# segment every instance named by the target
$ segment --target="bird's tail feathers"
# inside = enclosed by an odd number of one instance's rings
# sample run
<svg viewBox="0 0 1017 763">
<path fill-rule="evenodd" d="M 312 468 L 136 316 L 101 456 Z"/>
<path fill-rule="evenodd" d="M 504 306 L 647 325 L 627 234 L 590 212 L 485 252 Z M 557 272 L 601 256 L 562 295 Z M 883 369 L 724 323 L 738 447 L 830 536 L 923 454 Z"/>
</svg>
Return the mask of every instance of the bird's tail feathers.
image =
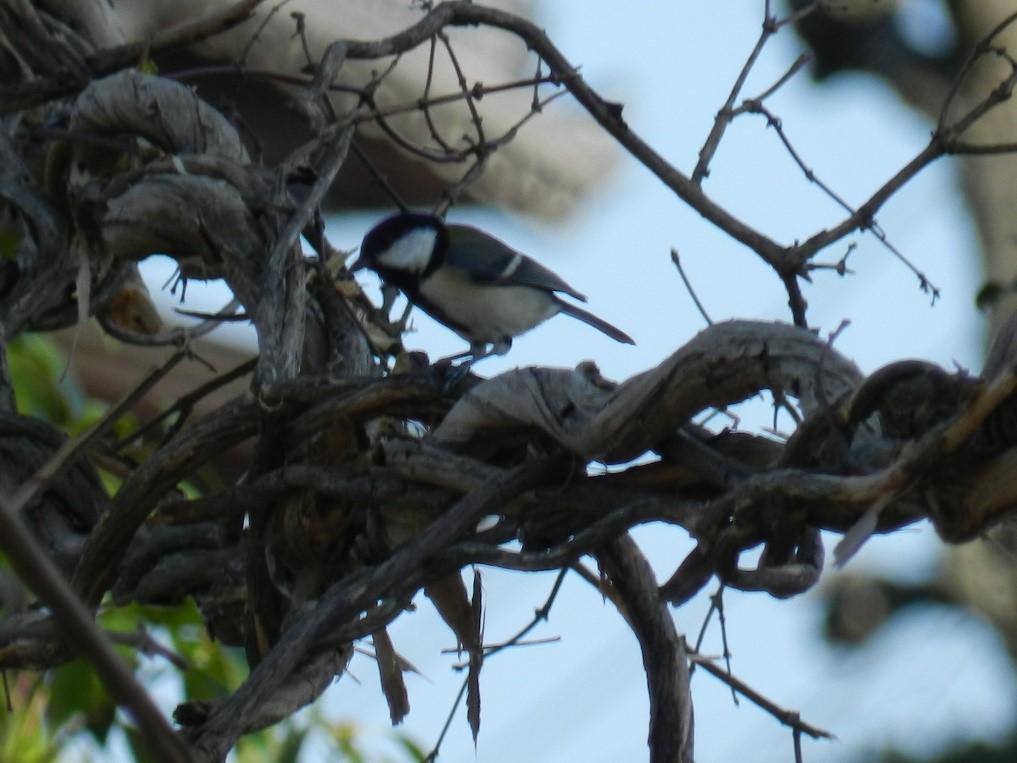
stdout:
<svg viewBox="0 0 1017 763">
<path fill-rule="evenodd" d="M 561 311 L 575 318 L 584 322 L 600 331 L 618 342 L 628 344 L 635 344 L 634 340 L 622 331 L 606 321 L 587 311 L 563 300 L 557 300 Z"/>
</svg>

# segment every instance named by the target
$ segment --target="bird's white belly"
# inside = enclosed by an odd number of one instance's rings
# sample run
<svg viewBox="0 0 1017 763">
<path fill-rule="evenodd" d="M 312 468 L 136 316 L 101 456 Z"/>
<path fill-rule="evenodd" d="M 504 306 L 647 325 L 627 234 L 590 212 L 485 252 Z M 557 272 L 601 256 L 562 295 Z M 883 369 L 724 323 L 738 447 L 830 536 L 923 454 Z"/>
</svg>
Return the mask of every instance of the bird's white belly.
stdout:
<svg viewBox="0 0 1017 763">
<path fill-rule="evenodd" d="M 536 288 L 519 286 L 479 286 L 457 271 L 445 268 L 438 270 L 422 282 L 419 289 L 421 296 L 444 312 L 449 320 L 458 325 L 457 332 L 471 341 L 494 343 L 524 333 L 558 312 L 558 305 L 550 293 Z"/>
</svg>

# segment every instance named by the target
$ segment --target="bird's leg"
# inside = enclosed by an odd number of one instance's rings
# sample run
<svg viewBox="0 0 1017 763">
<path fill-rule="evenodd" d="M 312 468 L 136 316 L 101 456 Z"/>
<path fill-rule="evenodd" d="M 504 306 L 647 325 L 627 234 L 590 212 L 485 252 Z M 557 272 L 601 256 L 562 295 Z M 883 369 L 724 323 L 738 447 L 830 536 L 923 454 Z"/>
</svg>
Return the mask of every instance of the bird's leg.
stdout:
<svg viewBox="0 0 1017 763">
<path fill-rule="evenodd" d="M 443 392 L 450 393 L 467 375 L 472 364 L 475 362 L 476 358 L 472 358 L 455 366 L 449 365 L 442 385 Z M 462 357 L 469 354 L 465 353 L 454 357 Z"/>
<path fill-rule="evenodd" d="M 480 360 L 495 355 L 505 354 L 511 346 L 511 338 L 497 342 L 492 345 L 474 342 L 468 351 L 445 358 L 438 362 L 444 361 L 448 362 L 464 358 L 463 362 L 449 369 L 445 379 L 444 387 L 447 392 L 459 384 L 466 376 L 474 364 Z"/>
<path fill-rule="evenodd" d="M 472 358 L 477 356 L 476 346 L 472 346 L 469 350 L 439 359 L 435 364 L 447 364 L 451 365 L 452 361 L 460 360 L 464 358 Z"/>
<path fill-rule="evenodd" d="M 505 353 L 511 345 L 510 339 L 506 346 L 503 342 L 499 342 L 492 345 L 484 342 L 472 342 L 470 348 L 466 351 L 439 359 L 435 364 L 451 364 L 452 361 L 460 360 L 465 358 L 469 359 L 457 366 L 458 367 L 466 366 L 467 370 L 474 363 L 480 360 L 493 355 L 501 355 Z"/>
<path fill-rule="evenodd" d="M 505 337 L 494 343 L 484 357 L 492 355 L 496 355 L 500 356 L 506 354 L 511 349 L 512 343 L 512 337 Z"/>
</svg>

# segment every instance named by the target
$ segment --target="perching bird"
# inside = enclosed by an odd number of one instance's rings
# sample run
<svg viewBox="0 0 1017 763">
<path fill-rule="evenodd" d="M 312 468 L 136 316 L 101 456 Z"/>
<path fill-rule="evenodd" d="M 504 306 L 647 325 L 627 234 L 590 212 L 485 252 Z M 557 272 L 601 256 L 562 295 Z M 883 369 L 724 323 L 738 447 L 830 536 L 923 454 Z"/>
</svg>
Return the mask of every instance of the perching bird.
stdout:
<svg viewBox="0 0 1017 763">
<path fill-rule="evenodd" d="M 384 282 L 400 289 L 412 303 L 471 343 L 470 350 L 456 357 L 468 357 L 466 367 L 484 357 L 504 354 L 510 349 L 513 338 L 526 332 L 559 312 L 573 316 L 621 343 L 635 344 L 628 335 L 591 313 L 561 299 L 559 292 L 584 302 L 586 298 L 549 270 L 495 238 L 474 227 L 445 223 L 434 215 L 403 212 L 385 219 L 368 232 L 361 245 L 359 258 L 351 267 L 351 273 L 365 267 L 376 272 Z"/>
</svg>

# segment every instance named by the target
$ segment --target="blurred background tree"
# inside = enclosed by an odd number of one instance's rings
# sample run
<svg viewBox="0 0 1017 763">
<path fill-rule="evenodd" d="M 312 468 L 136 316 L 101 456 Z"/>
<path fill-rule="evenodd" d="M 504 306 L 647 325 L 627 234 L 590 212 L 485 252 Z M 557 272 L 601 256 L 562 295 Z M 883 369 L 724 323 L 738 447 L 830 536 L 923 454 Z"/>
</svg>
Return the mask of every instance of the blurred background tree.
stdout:
<svg viewBox="0 0 1017 763">
<path fill-rule="evenodd" d="M 1017 29 L 1005 25 L 993 45 L 1000 52 L 983 60 L 962 82 L 956 78 L 969 52 L 1017 8 L 1012 2 L 858 2 L 833 0 L 822 4 L 822 12 L 809 15 L 795 27 L 814 54 L 813 73 L 818 82 L 828 82 L 855 72 L 880 78 L 894 89 L 904 105 L 922 113 L 934 124 L 949 93 L 956 88 L 958 103 L 973 102 L 995 77 L 1011 68 L 1007 51 L 1017 49 Z M 924 580 L 906 581 L 875 577 L 845 576 L 830 583 L 826 637 L 835 643 L 858 645 L 867 641 L 876 629 L 898 613 L 918 607 L 948 606 L 985 621 L 996 629 L 1012 660 L 1017 659 L 1017 545 L 1010 524 L 992 530 L 985 540 L 945 548 L 940 565 Z M 989 312 L 991 332 L 1017 307 L 1017 266 L 1012 210 L 1017 207 L 1017 159 L 1012 153 L 960 158 L 959 193 L 964 194 L 978 229 L 985 282 L 978 296 L 979 307 Z M 998 747 L 980 741 L 922 760 L 952 763 L 1017 759 L 1017 730 Z M 972 128 L 969 141 L 988 146 L 1013 141 L 1013 126 L 1017 121 L 1017 105 L 1010 100 Z M 888 751 L 883 759 L 891 763 L 920 759 Z M 788 6 L 800 9 L 805 3 L 796 0 Z"/>
</svg>

